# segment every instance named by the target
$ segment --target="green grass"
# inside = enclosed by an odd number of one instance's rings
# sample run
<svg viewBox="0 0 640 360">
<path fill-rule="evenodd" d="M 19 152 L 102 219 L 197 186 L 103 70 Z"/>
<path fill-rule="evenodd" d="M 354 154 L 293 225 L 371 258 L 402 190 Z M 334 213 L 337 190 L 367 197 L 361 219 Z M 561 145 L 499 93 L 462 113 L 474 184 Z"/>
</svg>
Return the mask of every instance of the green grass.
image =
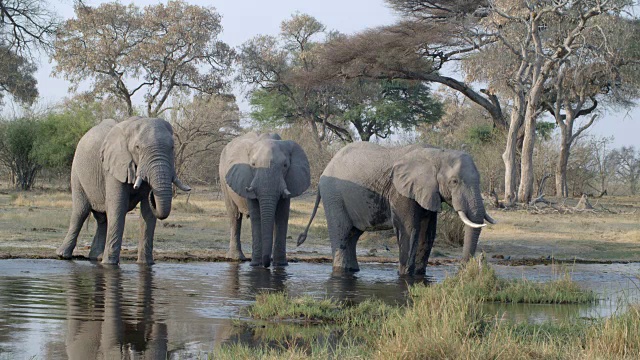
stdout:
<svg viewBox="0 0 640 360">
<path fill-rule="evenodd" d="M 465 296 L 469 296 L 479 300 L 509 303 L 554 304 L 577 304 L 594 303 L 598 299 L 593 291 L 581 289 L 571 278 L 570 274 L 566 272 L 553 281 L 545 282 L 536 282 L 523 279 L 508 280 L 498 278 L 493 268 L 484 261 L 473 260 L 464 265 L 455 276 L 446 278 L 441 286 L 448 287 L 461 287 L 465 292 Z"/>
<path fill-rule="evenodd" d="M 235 344 L 224 346 L 211 355 L 217 359 L 253 358 L 268 359 L 557 359 L 640 359 L 640 307 L 631 306 L 627 312 L 606 319 L 591 321 L 579 319 L 561 322 L 545 322 L 541 324 L 515 323 L 504 319 L 500 313 L 489 312 L 481 305 L 487 301 L 550 303 L 583 303 L 596 301 L 592 292 L 581 290 L 566 274 L 553 282 L 545 283 L 499 279 L 486 263 L 473 261 L 463 266 L 459 272 L 441 283 L 430 286 L 415 286 L 410 289 L 408 305 L 391 307 L 377 301 L 368 301 L 356 306 L 327 299 L 318 300 L 308 297 L 293 298 L 281 293 L 261 294 L 249 311 L 252 317 L 263 320 L 252 327 L 253 337 L 260 345 Z"/>
<path fill-rule="evenodd" d="M 251 317 L 259 320 L 282 321 L 292 321 L 339 324 L 350 326 L 359 326 L 368 325 L 372 319 L 385 318 L 393 308 L 378 300 L 367 300 L 352 306 L 344 302 L 338 302 L 331 299 L 315 299 L 309 296 L 295 297 L 290 297 L 285 293 L 278 293 L 261 293 L 256 298 L 256 303 L 248 308 L 248 312 Z"/>
</svg>

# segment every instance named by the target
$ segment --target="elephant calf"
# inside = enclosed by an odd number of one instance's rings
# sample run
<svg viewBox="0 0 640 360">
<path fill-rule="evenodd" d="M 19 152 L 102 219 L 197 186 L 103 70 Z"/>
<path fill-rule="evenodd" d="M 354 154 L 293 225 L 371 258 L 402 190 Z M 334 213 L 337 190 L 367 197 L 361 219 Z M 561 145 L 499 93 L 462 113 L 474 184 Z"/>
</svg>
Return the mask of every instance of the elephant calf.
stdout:
<svg viewBox="0 0 640 360">
<path fill-rule="evenodd" d="M 306 154 L 300 146 L 293 141 L 284 141 L 276 134 L 258 134 L 251 132 L 233 140 L 222 150 L 219 166 L 219 171 L 226 207 L 230 222 L 231 236 L 228 257 L 241 260 L 245 259 L 241 249 L 240 234 L 243 213 L 251 218 L 252 238 L 252 266 L 262 265 L 269 268 L 273 251 L 274 266 L 287 266 L 286 253 L 286 238 L 290 207 L 290 199 L 303 193 L 310 186 L 310 167 Z"/>
<path fill-rule="evenodd" d="M 138 244 L 138 263 L 153 264 L 153 238 L 157 219 L 166 219 L 171 212 L 172 184 L 185 191 L 191 190 L 175 176 L 173 131 L 171 125 L 162 119 L 133 117 L 120 123 L 107 119 L 91 129 L 81 138 L 76 149 L 71 171 L 72 211 L 69 229 L 63 243 L 57 250 L 57 255 L 65 259 L 71 258 L 82 225 L 91 211 L 97 222 L 97 227 L 89 255 L 89 259 L 97 259 L 102 255 L 102 264 L 118 264 L 124 228 L 126 212 L 133 210 L 139 202 L 141 209 L 140 225 L 142 234 Z"/>
<path fill-rule="evenodd" d="M 329 163 L 320 178 L 316 203 L 308 225 L 298 240 L 298 245 L 303 244 L 322 198 L 332 248 L 334 271 L 355 272 L 359 270 L 356 255 L 356 242 L 364 231 L 394 229 L 396 233 L 400 250 L 399 275 L 424 274 L 436 233 L 437 215 L 443 200 L 452 206 L 466 225 L 463 252 L 465 260 L 474 255 L 483 222 L 496 223 L 485 211 L 480 190 L 480 176 L 470 156 L 463 152 L 438 149 L 415 145 L 397 148 L 387 148 L 367 142 L 349 144 L 338 152 Z"/>
</svg>

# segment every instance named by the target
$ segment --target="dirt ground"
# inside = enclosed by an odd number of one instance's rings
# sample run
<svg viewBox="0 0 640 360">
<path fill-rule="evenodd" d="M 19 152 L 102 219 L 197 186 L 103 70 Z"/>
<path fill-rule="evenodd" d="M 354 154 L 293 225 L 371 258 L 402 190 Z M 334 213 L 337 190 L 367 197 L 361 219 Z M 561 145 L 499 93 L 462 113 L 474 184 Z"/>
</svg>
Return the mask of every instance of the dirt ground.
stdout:
<svg viewBox="0 0 640 360">
<path fill-rule="evenodd" d="M 540 204 L 535 208 L 510 210 L 488 208 L 489 213 L 500 223 L 483 229 L 478 251 L 484 251 L 491 260 L 503 263 L 543 263 L 553 261 L 582 261 L 617 262 L 640 261 L 640 197 L 606 197 L 592 201 L 595 211 L 557 211 Z M 71 193 L 57 190 L 41 190 L 30 192 L 0 191 L 0 258 L 55 258 L 54 250 L 62 242 L 67 230 L 71 205 Z M 223 200 L 218 192 L 202 187 L 194 190 L 190 196 L 182 194 L 175 199 L 171 215 L 167 220 L 158 222 L 154 244 L 156 261 L 223 261 L 229 240 L 228 222 Z M 295 241 L 307 222 L 314 204 L 315 194 L 310 192 L 293 200 L 289 226 L 288 253 L 290 261 L 329 262 L 331 254 L 322 205 L 312 225 L 306 244 L 296 248 Z M 358 249 L 360 261 L 379 262 L 396 262 L 398 257 L 396 241 L 391 231 L 365 233 L 360 239 Z M 123 243 L 122 261 L 135 260 L 139 217 L 136 209 L 128 214 Z M 459 258 L 462 251 L 437 238 L 432 258 L 435 263 L 454 261 Z M 87 256 L 96 223 L 90 218 L 81 232 L 75 254 L 79 257 Z M 244 220 L 242 232 L 243 249 L 246 255 L 250 256 L 250 235 L 249 220 Z M 564 204 L 566 209 L 572 209 L 578 199 L 570 199 Z M 548 199 L 561 204 L 557 199 Z"/>
</svg>

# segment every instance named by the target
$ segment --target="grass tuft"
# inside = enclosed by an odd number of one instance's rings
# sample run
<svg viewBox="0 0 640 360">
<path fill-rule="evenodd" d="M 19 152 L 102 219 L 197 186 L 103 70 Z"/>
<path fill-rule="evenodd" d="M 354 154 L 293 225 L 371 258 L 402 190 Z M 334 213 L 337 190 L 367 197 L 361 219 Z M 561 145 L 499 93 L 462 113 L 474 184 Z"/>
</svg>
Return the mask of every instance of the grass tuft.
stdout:
<svg viewBox="0 0 640 360">
<path fill-rule="evenodd" d="M 479 300 L 509 303 L 556 304 L 577 304 L 594 303 L 598 299 L 593 291 L 583 289 L 571 279 L 570 273 L 566 272 L 555 280 L 547 282 L 537 282 L 524 279 L 499 279 L 494 269 L 488 265 L 483 256 L 478 260 L 470 261 L 462 266 L 456 276 L 446 278 L 443 282 L 442 286 L 449 288 L 461 287 L 466 295 Z"/>
</svg>

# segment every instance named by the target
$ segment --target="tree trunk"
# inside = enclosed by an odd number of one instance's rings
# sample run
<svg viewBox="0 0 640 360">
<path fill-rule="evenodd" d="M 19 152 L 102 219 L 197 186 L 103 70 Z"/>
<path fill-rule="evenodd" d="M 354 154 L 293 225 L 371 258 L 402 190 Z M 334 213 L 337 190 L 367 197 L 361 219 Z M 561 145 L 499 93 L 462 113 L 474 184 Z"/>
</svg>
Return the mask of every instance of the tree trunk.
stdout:
<svg viewBox="0 0 640 360">
<path fill-rule="evenodd" d="M 534 178 L 533 161 L 533 153 L 535 145 L 536 129 L 536 107 L 537 101 L 530 100 L 527 104 L 524 122 L 525 128 L 521 162 L 521 176 L 518 196 L 518 200 L 524 203 L 527 203 L 531 201 L 533 193 Z"/>
<path fill-rule="evenodd" d="M 311 127 L 312 131 L 312 135 L 318 149 L 319 150 L 321 151 L 322 149 L 322 145 L 321 140 L 318 133 L 318 129 L 316 124 L 314 120 L 312 119 L 308 119 L 308 121 Z"/>
<path fill-rule="evenodd" d="M 519 95 L 514 98 L 514 106 L 512 110 L 505 151 L 502 156 L 505 168 L 505 191 L 504 195 L 505 205 L 509 206 L 513 204 L 517 201 L 516 192 L 516 163 L 517 143 L 518 133 L 523 121 L 523 117 L 521 111 L 523 98 Z"/>
<path fill-rule="evenodd" d="M 565 130 L 562 131 L 560 149 L 560 153 L 557 160 L 556 167 L 556 195 L 563 197 L 568 197 L 569 195 L 567 183 L 567 171 L 568 161 L 570 153 L 570 136 L 568 137 Z"/>
</svg>

